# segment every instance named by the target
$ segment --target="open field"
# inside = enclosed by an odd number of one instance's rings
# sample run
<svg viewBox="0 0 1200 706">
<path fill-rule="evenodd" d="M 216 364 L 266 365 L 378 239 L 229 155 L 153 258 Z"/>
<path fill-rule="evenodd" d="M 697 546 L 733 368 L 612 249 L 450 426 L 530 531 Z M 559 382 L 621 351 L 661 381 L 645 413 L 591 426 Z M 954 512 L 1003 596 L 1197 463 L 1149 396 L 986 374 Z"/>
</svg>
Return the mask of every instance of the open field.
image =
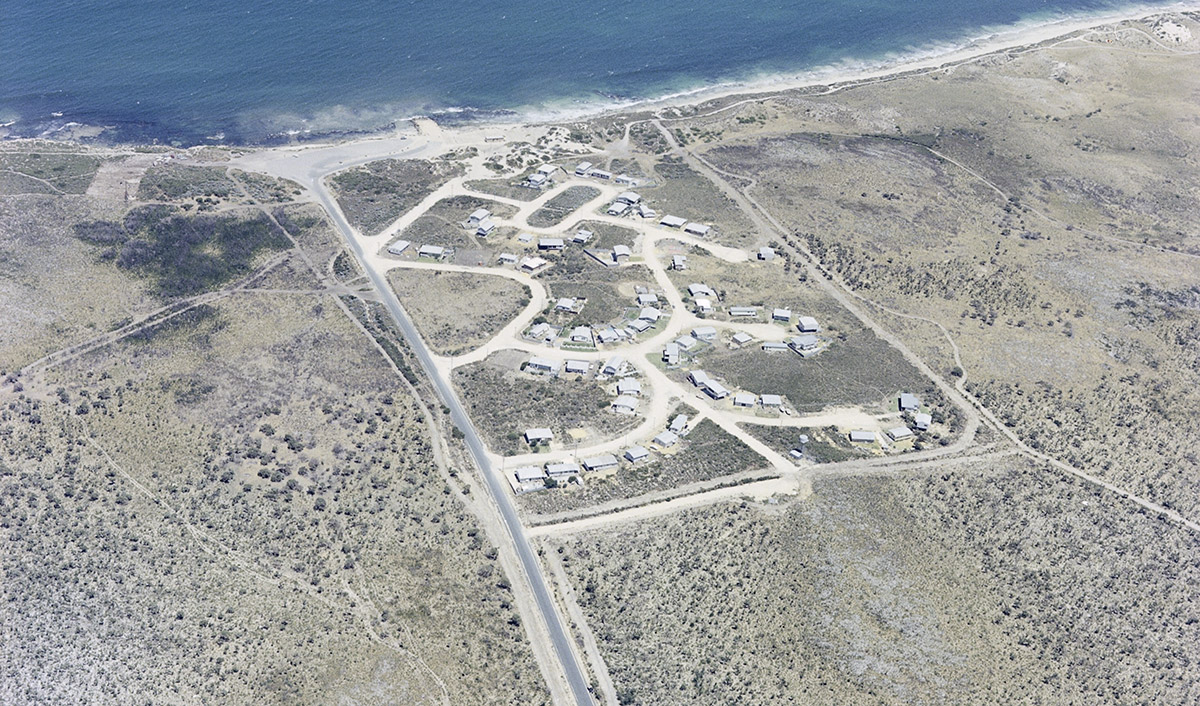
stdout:
<svg viewBox="0 0 1200 706">
<path fill-rule="evenodd" d="M 635 286 L 653 287 L 653 277 L 646 267 L 638 265 L 608 268 L 600 264 L 578 247 L 573 247 L 554 260 L 555 266 L 538 275 L 547 288 L 551 301 L 560 297 L 587 297 L 587 304 L 578 316 L 565 324 L 569 326 L 582 325 L 597 326 L 618 320 L 625 315 L 627 309 L 636 307 Z"/>
<path fill-rule="evenodd" d="M 493 548 L 436 465 L 422 414 L 388 366 L 329 297 L 247 295 L 198 310 L 188 322 L 151 329 L 48 372 L 45 388 L 5 394 L 0 431 L 5 437 L 0 503 L 7 544 L 1 589 L 7 615 L 0 651 L 10 668 L 1 700 L 16 703 L 123 703 L 179 699 L 219 702 L 322 703 L 384 699 L 414 704 L 520 702 L 549 703 Z"/>
<path fill-rule="evenodd" d="M 835 427 L 817 428 L 770 426 L 748 423 L 739 424 L 739 426 L 781 454 L 786 455 L 799 446 L 799 435 L 807 435 L 810 441 L 804 445 L 804 459 L 818 463 L 832 463 L 867 457 L 873 455 L 863 448 L 851 443 L 844 432 Z"/>
<path fill-rule="evenodd" d="M 556 378 L 539 376 L 519 371 L 520 365 L 530 357 L 521 351 L 507 350 L 494 353 L 485 360 L 454 369 L 453 380 L 476 427 L 494 453 L 505 455 L 516 455 L 530 451 L 522 436 L 526 429 L 544 427 L 553 430 L 557 442 L 566 443 L 571 429 L 583 429 L 586 434 L 583 444 L 617 436 L 635 427 L 640 417 L 613 412 L 610 408 L 612 398 L 599 383 L 591 379 L 578 380 L 571 376 Z"/>
<path fill-rule="evenodd" d="M 336 191 L 339 205 L 350 222 L 363 233 L 373 235 L 381 231 L 406 211 L 412 208 L 442 183 L 462 172 L 461 165 L 451 162 L 429 162 L 418 160 L 405 160 L 385 159 L 340 172 L 329 180 Z"/>
<path fill-rule="evenodd" d="M 465 186 L 475 191 L 496 196 L 523 201 L 532 201 L 542 194 L 541 190 L 520 186 L 518 180 L 510 179 L 481 179 L 465 181 Z"/>
<path fill-rule="evenodd" d="M 1200 547 L 1158 519 L 1131 512 L 1120 502 L 1045 470 L 1018 462 L 996 469 L 953 465 L 938 473 L 901 478 L 874 477 L 818 480 L 812 500 L 778 505 L 727 504 L 548 542 L 567 567 L 623 703 L 696 704 L 852 703 L 907 704 L 958 703 L 1186 703 L 1198 697 L 1192 664 L 1197 657 L 1196 574 Z M 1029 505 L 1037 505 L 1040 517 L 1036 533 L 1027 527 Z"/>
<path fill-rule="evenodd" d="M 35 145 L 29 151 L 0 151 L 0 194 L 8 195 L 25 194 L 83 194 L 91 183 L 101 163 L 100 157 L 72 153 L 60 153 L 57 145 Z"/>
<path fill-rule="evenodd" d="M 593 187 L 585 186 L 573 186 L 568 188 L 548 201 L 544 205 L 529 216 L 528 221 L 530 226 L 543 228 L 555 226 L 561 223 L 573 212 L 581 206 L 600 194 L 599 190 Z"/>
<path fill-rule="evenodd" d="M 665 156 L 654 165 L 656 187 L 644 190 L 643 195 L 659 214 L 670 214 L 714 226 L 710 239 L 724 245 L 747 248 L 758 243 L 759 237 L 752 224 L 731 199 L 717 190 L 709 181 L 675 156 Z"/>
<path fill-rule="evenodd" d="M 388 273 L 389 282 L 431 349 L 441 355 L 454 355 L 467 352 L 483 344 L 508 323 L 528 304 L 530 295 L 526 286 L 509 279 L 490 275 L 458 272 L 441 272 L 411 269 L 396 269 Z"/>
<path fill-rule="evenodd" d="M 740 440 L 721 429 L 707 419 L 696 426 L 671 454 L 654 454 L 651 461 L 631 466 L 626 462 L 615 476 L 608 478 L 586 478 L 583 486 L 570 485 L 562 489 L 524 494 L 517 499 L 523 511 L 533 514 L 547 514 L 584 508 L 614 500 L 628 498 L 765 467 L 767 463 Z M 629 443 L 647 443 L 643 440 L 631 439 Z"/>
<path fill-rule="evenodd" d="M 221 167 L 206 167 L 170 164 L 151 166 L 145 173 L 140 182 L 137 197 L 144 201 L 183 201 L 207 198 L 224 199 L 240 194 L 240 190 Z"/>
</svg>

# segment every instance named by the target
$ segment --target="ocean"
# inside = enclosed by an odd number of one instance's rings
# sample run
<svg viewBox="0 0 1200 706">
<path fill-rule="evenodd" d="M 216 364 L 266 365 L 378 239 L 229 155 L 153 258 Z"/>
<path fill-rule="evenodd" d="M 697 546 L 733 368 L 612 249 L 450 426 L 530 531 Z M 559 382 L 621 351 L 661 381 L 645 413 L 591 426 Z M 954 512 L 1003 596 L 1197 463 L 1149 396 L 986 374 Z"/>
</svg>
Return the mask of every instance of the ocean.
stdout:
<svg viewBox="0 0 1200 706">
<path fill-rule="evenodd" d="M 183 0 L 64 0 L 54 3 L 6 0 L 0 22 L 0 122 L 12 136 L 46 135 L 72 124 L 109 126 L 107 140 L 175 143 L 266 143 L 299 137 L 378 129 L 418 113 L 458 119 L 514 119 L 577 115 L 715 85 L 747 83 L 773 76 L 800 75 L 826 67 L 886 62 L 944 50 L 1011 27 L 1118 11 L 1123 4 L 1097 0 L 827 0 L 722 2 L 665 0 L 426 2 L 415 0 Z"/>
</svg>

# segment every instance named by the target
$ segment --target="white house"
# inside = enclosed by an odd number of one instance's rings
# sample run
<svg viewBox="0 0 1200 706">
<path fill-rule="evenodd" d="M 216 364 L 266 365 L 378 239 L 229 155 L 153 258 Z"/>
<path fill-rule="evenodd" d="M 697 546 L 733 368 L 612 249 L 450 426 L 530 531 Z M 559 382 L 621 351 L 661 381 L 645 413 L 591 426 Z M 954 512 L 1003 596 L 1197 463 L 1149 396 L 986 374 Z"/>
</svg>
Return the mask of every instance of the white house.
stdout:
<svg viewBox="0 0 1200 706">
<path fill-rule="evenodd" d="M 753 337 L 749 334 L 745 332 L 736 332 L 731 338 L 731 342 L 739 346 L 743 346 L 753 340 Z"/>
<path fill-rule="evenodd" d="M 782 322 L 790 322 L 792 315 L 791 309 L 781 308 L 775 308 L 772 312 L 772 320 Z"/>
<path fill-rule="evenodd" d="M 644 219 L 652 219 L 657 217 L 657 211 L 644 202 L 637 205 L 638 216 Z"/>
<path fill-rule="evenodd" d="M 553 337 L 553 332 L 552 327 L 547 323 L 543 322 L 533 325 L 526 335 L 529 338 L 535 340 L 547 340 Z"/>
<path fill-rule="evenodd" d="M 579 163 L 575 170 L 575 175 L 580 176 L 586 176 L 592 168 L 593 164 L 587 161 Z"/>
<path fill-rule="evenodd" d="M 627 377 L 621 379 L 617 385 L 617 395 L 640 396 L 642 389 L 641 383 L 635 378 Z"/>
<path fill-rule="evenodd" d="M 659 299 L 656 293 L 641 293 L 637 295 L 637 302 L 639 306 L 644 307 L 653 305 L 658 303 Z"/>
<path fill-rule="evenodd" d="M 519 261 L 517 255 L 510 253 L 501 253 L 498 257 L 498 262 L 501 264 L 515 264 Z"/>
<path fill-rule="evenodd" d="M 578 475 L 580 471 L 580 466 L 573 462 L 559 462 L 555 463 L 550 463 L 546 465 L 546 470 L 549 476 L 554 478 L 558 478 L 575 475 Z"/>
<path fill-rule="evenodd" d="M 623 454 L 624 458 L 631 463 L 635 464 L 649 459 L 650 455 L 649 451 L 640 445 L 631 447 L 625 450 Z"/>
<path fill-rule="evenodd" d="M 596 336 L 599 342 L 606 344 L 613 343 L 619 340 L 619 335 L 612 327 L 608 327 L 597 332 Z"/>
<path fill-rule="evenodd" d="M 923 431 L 927 431 L 930 427 L 932 423 L 932 417 L 930 414 L 922 413 L 913 414 L 913 423 L 917 430 Z"/>
<path fill-rule="evenodd" d="M 667 344 L 664 348 L 662 356 L 662 360 L 669 365 L 678 365 L 680 358 L 680 349 L 677 343 L 672 342 Z"/>
<path fill-rule="evenodd" d="M 916 396 L 909 393 L 900 393 L 898 401 L 898 406 L 900 411 L 915 411 L 920 409 L 920 401 Z"/>
<path fill-rule="evenodd" d="M 678 228 L 683 226 L 687 223 L 686 219 L 670 215 L 664 215 L 659 224 L 665 227 L 674 228 Z"/>
<path fill-rule="evenodd" d="M 564 371 L 568 374 L 574 374 L 587 375 L 590 369 L 590 363 L 582 360 L 567 360 L 564 364 Z"/>
<path fill-rule="evenodd" d="M 411 242 L 407 240 L 397 240 L 389 245 L 387 248 L 387 252 L 394 255 L 400 255 L 404 252 L 411 246 Z"/>
<path fill-rule="evenodd" d="M 894 441 L 898 441 L 914 437 L 913 431 L 906 426 L 900 426 L 887 431 L 888 436 Z"/>
<path fill-rule="evenodd" d="M 604 170 L 592 168 L 588 173 L 588 177 L 589 176 L 603 180 L 610 180 L 613 175 L 609 172 Z"/>
<path fill-rule="evenodd" d="M 674 342 L 683 351 L 690 351 L 697 347 L 699 343 L 696 339 L 689 335 L 685 335 L 677 338 Z"/>
<path fill-rule="evenodd" d="M 875 432 L 864 430 L 852 430 L 848 436 L 850 441 L 856 443 L 874 443 L 877 439 Z"/>
<path fill-rule="evenodd" d="M 617 467 L 619 463 L 618 459 L 614 456 L 610 454 L 605 454 L 597 456 L 585 458 L 582 463 L 584 469 L 590 472 L 605 470 Z"/>
<path fill-rule="evenodd" d="M 699 296 L 703 296 L 711 298 L 716 298 L 716 293 L 709 287 L 702 283 L 693 283 L 688 286 L 688 294 L 694 298 Z"/>
<path fill-rule="evenodd" d="M 619 174 L 614 179 L 615 183 L 625 185 L 637 186 L 638 183 L 636 179 L 626 174 Z"/>
<path fill-rule="evenodd" d="M 549 179 L 548 175 L 540 172 L 536 172 L 525 179 L 525 185 L 535 188 L 539 188 L 546 184 Z"/>
<path fill-rule="evenodd" d="M 423 245 L 418 251 L 418 256 L 439 259 L 443 258 L 446 254 L 446 248 L 435 245 Z"/>
<path fill-rule="evenodd" d="M 543 357 L 535 356 L 530 358 L 526 366 L 526 371 L 537 373 L 556 373 L 558 370 L 558 362 Z"/>
<path fill-rule="evenodd" d="M 615 411 L 622 414 L 633 414 L 637 411 L 638 400 L 632 396 L 622 395 L 612 402 L 611 408 Z"/>
<path fill-rule="evenodd" d="M 651 328 L 653 325 L 650 321 L 640 318 L 630 322 L 625 329 L 634 333 L 632 334 L 640 334 Z"/>
<path fill-rule="evenodd" d="M 534 239 L 533 234 L 529 233 L 520 233 L 517 237 L 517 239 L 520 243 L 525 244 L 531 243 Z"/>
<path fill-rule="evenodd" d="M 476 231 L 476 235 L 482 237 L 486 237 L 495 230 L 496 224 L 490 218 L 484 220 L 479 223 Z"/>
<path fill-rule="evenodd" d="M 563 239 L 559 238 L 540 238 L 538 242 L 538 250 L 551 250 L 560 251 L 565 249 L 565 243 Z"/>
<path fill-rule="evenodd" d="M 544 164 L 537 169 L 537 173 L 546 175 L 547 176 L 553 176 L 560 168 L 559 166 L 552 164 Z"/>
<path fill-rule="evenodd" d="M 723 399 L 730 394 L 729 390 L 715 380 L 709 379 L 707 383 L 703 386 L 705 393 L 715 400 Z"/>
<path fill-rule="evenodd" d="M 820 329 L 818 322 L 814 317 L 808 316 L 802 316 L 798 318 L 797 329 L 803 333 L 817 333 Z"/>
<path fill-rule="evenodd" d="M 606 213 L 611 216 L 623 216 L 631 209 L 630 204 L 618 201 L 615 201 L 607 208 Z"/>
<path fill-rule="evenodd" d="M 679 440 L 678 434 L 670 430 L 665 430 L 654 437 L 653 442 L 663 448 L 669 448 L 675 445 Z"/>
<path fill-rule="evenodd" d="M 661 311 L 654 307 L 644 307 L 640 312 L 638 317 L 639 319 L 651 322 L 657 322 L 661 316 Z"/>
<path fill-rule="evenodd" d="M 757 253 L 757 259 L 764 261 L 773 261 L 776 257 L 776 253 L 771 247 L 761 247 Z"/>
<path fill-rule="evenodd" d="M 707 314 L 712 313 L 715 309 L 710 299 L 702 297 L 698 297 L 694 301 L 695 306 L 698 313 Z"/>
<path fill-rule="evenodd" d="M 819 344 L 819 340 L 816 336 L 810 335 L 798 336 L 788 339 L 788 344 L 794 351 L 799 352 L 815 350 Z"/>
<path fill-rule="evenodd" d="M 591 231 L 585 230 L 580 230 L 575 233 L 572 239 L 573 242 L 579 244 L 585 244 L 592 238 L 593 234 Z"/>
<path fill-rule="evenodd" d="M 548 264 L 548 261 L 540 257 L 534 256 L 526 256 L 520 261 L 519 265 L 520 269 L 529 272 L 534 272 Z"/>
<path fill-rule="evenodd" d="M 676 434 L 680 433 L 686 429 L 689 419 L 686 414 L 677 414 L 671 421 L 668 427 L 668 430 Z"/>
<path fill-rule="evenodd" d="M 616 198 L 616 201 L 628 204 L 629 205 L 635 205 L 641 202 L 642 197 L 636 193 L 631 191 L 621 192 Z"/>
<path fill-rule="evenodd" d="M 603 374 L 611 376 L 620 373 L 626 363 L 623 357 L 619 356 L 613 356 L 605 362 L 602 372 Z"/>
<path fill-rule="evenodd" d="M 735 318 L 751 318 L 759 316 L 757 307 L 749 306 L 735 306 L 729 308 L 729 315 Z"/>
<path fill-rule="evenodd" d="M 781 407 L 783 403 L 781 395 L 773 394 L 762 394 L 760 400 L 763 407 Z"/>
<path fill-rule="evenodd" d="M 488 209 L 480 208 L 470 214 L 467 219 L 467 223 L 471 225 L 478 224 L 487 219 L 492 215 Z"/>
<path fill-rule="evenodd" d="M 692 329 L 690 335 L 694 338 L 703 341 L 711 342 L 717 337 L 717 330 L 711 326 L 701 326 Z"/>
<path fill-rule="evenodd" d="M 688 376 L 688 380 L 695 386 L 699 387 L 707 384 L 710 380 L 709 376 L 702 370 L 692 370 Z"/>
<path fill-rule="evenodd" d="M 524 466 L 514 469 L 514 477 L 518 483 L 532 483 L 542 481 L 546 478 L 546 472 L 541 468 L 537 466 Z"/>
<path fill-rule="evenodd" d="M 555 310 L 560 311 L 573 311 L 577 303 L 576 298 L 564 297 L 557 300 L 555 306 Z"/>
<path fill-rule="evenodd" d="M 763 342 L 761 349 L 768 352 L 777 352 L 790 350 L 788 344 L 783 342 Z"/>
<path fill-rule="evenodd" d="M 549 443 L 553 438 L 553 432 L 548 428 L 533 428 L 525 431 L 524 436 L 527 443 L 531 445 L 536 445 L 544 443 Z"/>
<path fill-rule="evenodd" d="M 683 230 L 688 233 L 700 237 L 706 237 L 712 228 L 709 226 L 693 222 L 689 222 L 684 226 Z"/>
<path fill-rule="evenodd" d="M 592 329 L 587 326 L 579 326 L 572 330 L 570 337 L 571 342 L 590 345 L 594 344 Z"/>
<path fill-rule="evenodd" d="M 628 246 L 621 244 L 613 246 L 612 253 L 613 261 L 620 261 L 621 258 L 628 258 L 632 255 L 631 250 Z"/>
<path fill-rule="evenodd" d="M 739 392 L 734 395 L 733 402 L 734 406 L 747 408 L 754 407 L 757 403 L 757 396 L 748 392 Z"/>
<path fill-rule="evenodd" d="M 673 255 L 671 267 L 674 270 L 681 271 L 686 269 L 687 256 L 683 255 Z"/>
</svg>

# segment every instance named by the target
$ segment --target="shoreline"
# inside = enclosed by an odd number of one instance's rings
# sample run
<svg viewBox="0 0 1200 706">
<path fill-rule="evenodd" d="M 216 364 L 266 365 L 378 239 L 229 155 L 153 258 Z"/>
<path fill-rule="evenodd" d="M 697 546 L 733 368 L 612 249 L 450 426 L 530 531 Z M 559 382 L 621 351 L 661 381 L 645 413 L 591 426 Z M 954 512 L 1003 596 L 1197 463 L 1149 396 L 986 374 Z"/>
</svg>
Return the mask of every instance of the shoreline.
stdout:
<svg viewBox="0 0 1200 706">
<path fill-rule="evenodd" d="M 1014 26 L 998 27 L 957 43 L 915 49 L 880 60 L 848 60 L 795 73 L 766 75 L 756 78 L 695 87 L 651 98 L 568 107 L 554 107 L 553 101 L 541 107 L 525 106 L 510 110 L 482 110 L 466 107 L 453 107 L 431 112 L 394 117 L 388 123 L 371 127 L 349 127 L 316 132 L 294 128 L 246 142 L 207 141 L 211 136 L 184 145 L 166 141 L 106 140 L 105 134 L 115 127 L 66 121 L 56 126 L 45 126 L 38 135 L 10 136 L 0 129 L 0 141 L 48 140 L 66 142 L 88 141 L 106 147 L 155 145 L 167 149 L 185 149 L 202 147 L 258 150 L 336 145 L 400 134 L 418 134 L 412 121 L 423 118 L 434 121 L 446 132 L 460 132 L 564 125 L 635 113 L 674 110 L 680 114 L 665 119 L 691 117 L 706 104 L 737 99 L 713 110 L 723 110 L 731 105 L 805 89 L 824 88 L 822 95 L 869 83 L 952 67 L 992 55 L 1019 49 L 1033 49 L 1046 43 L 1071 40 L 1073 35 L 1112 25 L 1174 15 L 1200 12 L 1200 0 L 1183 0 L 1168 6 L 1136 6 L 1059 19 L 1029 21 Z M 691 116 L 680 112 L 687 107 L 693 109 Z M 8 122 L 3 128 L 11 128 L 16 120 Z"/>
</svg>

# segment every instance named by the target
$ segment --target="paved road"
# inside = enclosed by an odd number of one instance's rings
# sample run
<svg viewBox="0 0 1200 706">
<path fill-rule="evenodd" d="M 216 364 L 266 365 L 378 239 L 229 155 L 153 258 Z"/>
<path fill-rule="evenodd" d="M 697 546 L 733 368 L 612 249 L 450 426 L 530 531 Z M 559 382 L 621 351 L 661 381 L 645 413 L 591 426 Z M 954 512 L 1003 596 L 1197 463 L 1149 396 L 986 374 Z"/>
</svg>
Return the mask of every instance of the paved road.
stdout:
<svg viewBox="0 0 1200 706">
<path fill-rule="evenodd" d="M 499 509 L 548 629 L 555 650 L 577 704 L 581 706 L 595 706 L 585 675 L 577 661 L 550 594 L 538 560 L 528 541 L 506 487 L 489 463 L 484 445 L 447 380 L 440 374 L 431 354 L 383 276 L 371 266 L 349 224 L 320 180 L 315 178 L 310 185 L 379 292 L 382 302 L 387 308 L 433 383 L 443 401 L 450 410 L 451 421 L 464 433 L 469 452 L 481 469 L 488 490 Z"/>
</svg>

